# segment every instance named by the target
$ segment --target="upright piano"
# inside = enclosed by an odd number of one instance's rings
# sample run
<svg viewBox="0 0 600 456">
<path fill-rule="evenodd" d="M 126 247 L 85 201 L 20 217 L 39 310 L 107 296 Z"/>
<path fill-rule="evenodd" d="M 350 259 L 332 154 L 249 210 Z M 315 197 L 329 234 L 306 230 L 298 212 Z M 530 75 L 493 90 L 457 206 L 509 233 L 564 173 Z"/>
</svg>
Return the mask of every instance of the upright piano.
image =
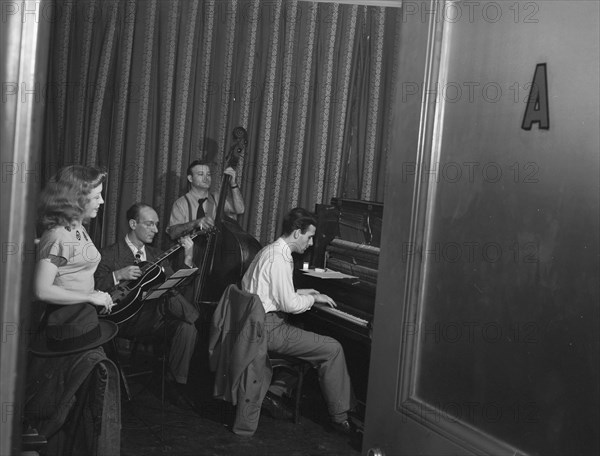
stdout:
<svg viewBox="0 0 600 456">
<path fill-rule="evenodd" d="M 317 218 L 317 228 L 312 251 L 305 252 L 305 257 L 297 259 L 294 277 L 296 288 L 312 288 L 331 297 L 337 303 L 337 309 L 316 303 L 311 310 L 296 317 L 305 329 L 334 337 L 343 345 L 358 404 L 357 411 L 363 419 L 366 401 L 372 329 L 383 211 L 383 203 L 333 198 L 330 204 L 317 204 L 315 211 Z M 341 279 L 327 279 L 310 276 L 303 270 L 303 263 L 308 261 L 310 270 L 338 271 L 352 277 Z"/>
</svg>

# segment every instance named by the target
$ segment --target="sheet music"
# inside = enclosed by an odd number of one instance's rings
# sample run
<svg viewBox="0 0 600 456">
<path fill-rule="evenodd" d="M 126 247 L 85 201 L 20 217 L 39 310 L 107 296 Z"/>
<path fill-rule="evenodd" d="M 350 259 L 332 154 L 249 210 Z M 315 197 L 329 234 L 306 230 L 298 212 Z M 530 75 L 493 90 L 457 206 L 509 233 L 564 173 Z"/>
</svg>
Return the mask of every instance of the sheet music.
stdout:
<svg viewBox="0 0 600 456">
<path fill-rule="evenodd" d="M 357 278 L 357 276 L 349 275 L 341 272 L 328 269 L 314 268 L 316 269 L 301 269 L 302 272 L 309 276 L 325 279 L 338 279 L 353 278 Z"/>
<path fill-rule="evenodd" d="M 177 287 L 178 285 L 190 276 L 194 274 L 199 268 L 191 268 L 187 269 L 183 268 L 185 269 L 180 269 L 173 274 L 167 280 L 157 287 L 150 290 L 148 292 L 143 299 L 146 300 L 151 300 L 160 297 L 165 293 L 170 290 Z"/>
</svg>

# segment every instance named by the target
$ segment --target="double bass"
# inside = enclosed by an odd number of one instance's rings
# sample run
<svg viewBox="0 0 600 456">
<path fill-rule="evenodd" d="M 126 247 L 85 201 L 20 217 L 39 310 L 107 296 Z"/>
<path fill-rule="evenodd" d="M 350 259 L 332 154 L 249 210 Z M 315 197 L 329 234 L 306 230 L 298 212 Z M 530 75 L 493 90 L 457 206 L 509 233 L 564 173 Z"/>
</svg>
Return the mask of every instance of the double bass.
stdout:
<svg viewBox="0 0 600 456">
<path fill-rule="evenodd" d="M 224 215 L 224 210 L 227 192 L 230 187 L 231 176 L 223 173 L 213 229 L 208 232 L 204 252 L 202 256 L 202 263 L 199 267 L 199 276 L 196 283 L 194 296 L 195 302 L 214 302 L 219 300 L 226 287 L 232 283 L 238 283 L 249 266 L 251 262 L 262 246 L 254 237 L 242 229 L 238 222 L 232 218 Z M 225 158 L 225 168 L 229 167 L 236 168 L 239 160 L 246 150 L 248 140 L 246 130 L 242 127 L 236 127 L 233 131 L 233 138 L 234 142 Z"/>
</svg>

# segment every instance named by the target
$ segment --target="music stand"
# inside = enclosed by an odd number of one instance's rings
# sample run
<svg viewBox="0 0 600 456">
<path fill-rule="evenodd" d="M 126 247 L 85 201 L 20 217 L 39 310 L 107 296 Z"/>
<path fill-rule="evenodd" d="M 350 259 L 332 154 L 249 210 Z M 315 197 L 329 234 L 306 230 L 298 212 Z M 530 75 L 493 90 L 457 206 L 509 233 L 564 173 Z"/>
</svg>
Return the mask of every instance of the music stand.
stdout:
<svg viewBox="0 0 600 456">
<path fill-rule="evenodd" d="M 159 298 L 169 291 L 173 290 L 183 285 L 183 282 L 196 273 L 199 268 L 190 268 L 188 269 L 180 269 L 168 278 L 161 284 L 157 287 L 151 289 L 143 296 L 142 300 L 144 301 L 157 299 Z"/>
<path fill-rule="evenodd" d="M 151 289 L 142 296 L 142 301 L 148 301 L 158 299 L 165 301 L 170 297 L 166 293 L 175 290 L 184 284 L 188 278 L 192 276 L 197 272 L 198 268 L 190 268 L 188 269 L 181 269 L 177 271 L 168 278 L 160 285 Z M 161 442 L 163 442 L 164 426 L 164 410 L 165 392 L 166 364 L 166 353 L 163 353 L 162 360 L 161 398 L 161 413 L 160 434 L 159 438 Z M 163 324 L 163 342 L 166 346 L 166 339 L 167 335 L 166 330 L 166 324 Z"/>
</svg>

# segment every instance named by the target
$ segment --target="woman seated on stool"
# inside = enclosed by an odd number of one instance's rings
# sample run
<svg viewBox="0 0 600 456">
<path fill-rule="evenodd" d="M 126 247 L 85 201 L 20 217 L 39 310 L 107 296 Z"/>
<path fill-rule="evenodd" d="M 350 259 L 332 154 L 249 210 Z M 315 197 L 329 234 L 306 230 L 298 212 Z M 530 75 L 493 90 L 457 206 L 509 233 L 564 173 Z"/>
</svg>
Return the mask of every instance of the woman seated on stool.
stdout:
<svg viewBox="0 0 600 456">
<path fill-rule="evenodd" d="M 115 365 L 107 359 L 101 345 L 114 337 L 118 327 L 110 321 L 99 321 L 97 309 L 101 313 L 110 312 L 113 303 L 109 294 L 94 290 L 94 273 L 101 258 L 83 224 L 96 216 L 103 201 L 101 193 L 106 173 L 92 167 L 73 165 L 61 169 L 51 180 L 40 195 L 39 224 L 44 230 L 38 246 L 38 259 L 34 276 L 34 292 L 36 298 L 46 304 L 41 326 L 31 341 L 30 350 L 33 354 L 28 365 L 25 416 L 48 440 L 48 454 L 58 454 L 75 449 L 84 453 L 114 454 L 120 451 L 120 398 L 118 376 Z M 76 404 L 88 400 L 93 403 L 81 407 Z"/>
</svg>

